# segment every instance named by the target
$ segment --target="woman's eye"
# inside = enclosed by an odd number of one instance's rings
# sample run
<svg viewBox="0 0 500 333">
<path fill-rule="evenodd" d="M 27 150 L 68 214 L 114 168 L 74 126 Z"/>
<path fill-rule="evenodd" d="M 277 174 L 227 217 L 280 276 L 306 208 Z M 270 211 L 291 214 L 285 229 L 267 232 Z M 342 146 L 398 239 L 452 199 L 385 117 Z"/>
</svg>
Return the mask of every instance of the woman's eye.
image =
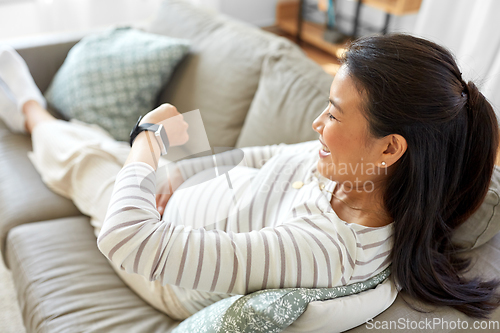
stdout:
<svg viewBox="0 0 500 333">
<path fill-rule="evenodd" d="M 338 122 L 338 119 L 333 116 L 329 111 L 328 113 L 328 117 L 329 115 L 330 120 L 337 120 Z M 330 100 L 328 102 L 327 110 L 329 110 L 332 106 L 332 104 Z"/>
</svg>

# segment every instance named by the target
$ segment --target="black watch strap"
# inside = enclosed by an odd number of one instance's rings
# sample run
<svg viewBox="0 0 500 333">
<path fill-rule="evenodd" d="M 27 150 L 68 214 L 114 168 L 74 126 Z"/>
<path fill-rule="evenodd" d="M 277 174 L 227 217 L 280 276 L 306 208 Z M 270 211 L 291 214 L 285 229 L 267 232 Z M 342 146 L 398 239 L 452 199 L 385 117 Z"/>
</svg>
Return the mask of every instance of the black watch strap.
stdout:
<svg viewBox="0 0 500 333">
<path fill-rule="evenodd" d="M 138 134 L 139 134 L 144 131 L 150 131 L 155 132 L 159 129 L 159 125 L 150 123 L 146 123 L 139 125 L 140 121 L 142 120 L 142 116 L 140 116 L 136 124 L 132 130 L 130 134 L 130 145 L 131 147 L 133 143 Z"/>
</svg>

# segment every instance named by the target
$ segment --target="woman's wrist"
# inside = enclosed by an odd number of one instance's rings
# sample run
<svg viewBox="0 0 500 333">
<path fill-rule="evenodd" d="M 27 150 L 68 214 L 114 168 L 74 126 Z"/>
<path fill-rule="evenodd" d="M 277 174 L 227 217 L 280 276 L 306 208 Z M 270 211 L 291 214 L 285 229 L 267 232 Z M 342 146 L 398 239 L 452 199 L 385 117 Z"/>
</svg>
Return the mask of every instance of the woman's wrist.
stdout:
<svg viewBox="0 0 500 333">
<path fill-rule="evenodd" d="M 148 164 L 156 170 L 157 168 L 159 159 L 161 155 L 161 150 L 155 137 L 153 132 L 147 131 L 143 131 L 137 135 L 136 139 L 135 139 L 128 157 L 124 165 L 126 165 L 135 162 L 143 162 Z"/>
<path fill-rule="evenodd" d="M 167 135 L 170 146 L 177 146 L 186 143 L 189 137 L 187 133 L 188 124 L 183 120 L 183 116 L 179 113 L 175 107 L 169 104 L 162 104 L 157 108 L 149 112 L 141 119 L 140 124 L 149 123 L 163 125 Z M 124 165 L 135 162 L 143 162 L 148 164 L 156 170 L 161 153 L 161 148 L 154 134 L 150 131 L 142 131 L 136 136 L 130 153 Z"/>
</svg>

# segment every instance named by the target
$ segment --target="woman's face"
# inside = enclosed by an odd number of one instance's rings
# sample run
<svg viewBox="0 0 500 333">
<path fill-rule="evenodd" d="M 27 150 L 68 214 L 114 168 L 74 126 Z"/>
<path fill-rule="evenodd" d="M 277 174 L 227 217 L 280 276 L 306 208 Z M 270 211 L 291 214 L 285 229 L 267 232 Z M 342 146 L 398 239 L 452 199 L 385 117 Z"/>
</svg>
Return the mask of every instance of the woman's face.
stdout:
<svg viewBox="0 0 500 333">
<path fill-rule="evenodd" d="M 324 146 L 319 151 L 318 171 L 324 176 L 332 180 L 357 187 L 365 185 L 363 182 L 375 180 L 386 168 L 378 169 L 382 164 L 381 154 L 384 150 L 383 143 L 370 135 L 366 118 L 362 115 L 362 96 L 355 86 L 346 66 L 344 64 L 336 75 L 331 86 L 328 106 L 314 121 L 312 125 L 314 130 L 319 133 L 319 139 Z"/>
</svg>

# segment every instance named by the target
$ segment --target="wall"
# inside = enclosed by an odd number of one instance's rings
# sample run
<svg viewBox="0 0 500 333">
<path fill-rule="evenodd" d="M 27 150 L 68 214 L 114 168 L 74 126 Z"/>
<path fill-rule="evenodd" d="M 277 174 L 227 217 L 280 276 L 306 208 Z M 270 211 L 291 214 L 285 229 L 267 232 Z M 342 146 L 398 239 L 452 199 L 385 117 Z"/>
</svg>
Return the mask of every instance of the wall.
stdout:
<svg viewBox="0 0 500 333">
<path fill-rule="evenodd" d="M 190 2 L 210 8 L 229 16 L 257 26 L 269 26 L 274 25 L 275 19 L 275 9 L 277 0 L 189 0 Z"/>
<path fill-rule="evenodd" d="M 220 11 L 225 14 L 252 24 L 259 26 L 269 26 L 274 25 L 275 19 L 276 0 L 220 0 Z"/>
<path fill-rule="evenodd" d="M 110 26 L 123 25 L 144 26 L 155 16 L 162 0 L 37 0 L 28 1 L 14 0 L 7 2 L 0 2 L 0 40 L 4 41 L 19 38 L 28 38 L 32 36 L 63 32 L 77 32 L 93 30 Z"/>
</svg>

